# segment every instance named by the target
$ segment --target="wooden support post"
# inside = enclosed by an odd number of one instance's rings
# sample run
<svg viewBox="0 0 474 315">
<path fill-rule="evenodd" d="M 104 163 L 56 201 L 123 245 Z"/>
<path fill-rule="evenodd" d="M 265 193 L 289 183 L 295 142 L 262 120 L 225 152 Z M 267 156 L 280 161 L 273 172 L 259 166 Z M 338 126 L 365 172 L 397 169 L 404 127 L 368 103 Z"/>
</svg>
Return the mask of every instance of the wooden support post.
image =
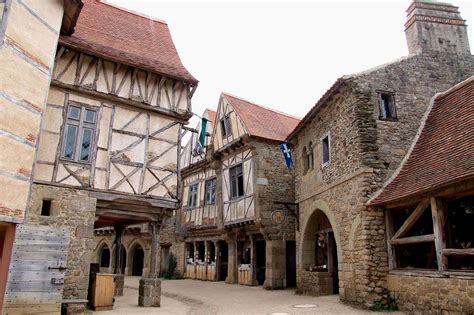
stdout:
<svg viewBox="0 0 474 315">
<path fill-rule="evenodd" d="M 193 271 L 193 279 L 196 279 L 197 273 L 197 260 L 199 256 L 198 252 L 197 243 L 196 241 L 193 241 L 194 251 L 193 264 L 194 262 Z"/>
<path fill-rule="evenodd" d="M 250 235 L 251 249 L 251 262 L 250 260 L 251 266 L 251 270 L 250 279 L 252 283 L 250 284 L 254 285 L 257 285 L 257 275 L 256 256 L 257 258 L 256 251 L 256 246 L 255 235 L 253 234 Z"/>
<path fill-rule="evenodd" d="M 390 210 L 387 209 L 384 214 L 385 214 L 386 228 L 387 245 L 388 257 L 388 262 L 389 270 L 395 269 L 397 267 L 396 264 L 396 255 L 395 250 L 392 246 L 390 241 L 394 233 L 394 226 L 392 218 L 392 214 Z"/>
<path fill-rule="evenodd" d="M 116 234 L 115 243 L 115 266 L 114 273 L 117 274 L 122 274 L 122 265 L 121 267 L 122 261 L 122 253 L 121 249 L 122 243 L 122 238 L 123 230 L 124 230 L 123 226 L 114 226 L 115 234 Z"/>
<path fill-rule="evenodd" d="M 431 205 L 431 209 L 433 222 L 433 230 L 435 238 L 434 239 L 436 251 L 438 266 L 439 271 L 446 271 L 448 263 L 447 256 L 443 255 L 443 251 L 446 247 L 445 228 L 445 210 L 443 205 L 440 199 L 436 198 L 430 198 Z"/>
<path fill-rule="evenodd" d="M 205 252 L 204 255 L 204 262 L 205 274 L 204 277 L 206 278 L 202 280 L 209 280 L 207 279 L 208 275 L 208 267 L 210 258 L 209 256 L 209 252 L 208 241 L 204 241 Z"/>
<path fill-rule="evenodd" d="M 151 250 L 150 269 L 150 273 L 149 278 L 157 278 L 156 265 L 157 261 L 158 243 L 158 236 L 159 224 L 156 222 L 152 222 L 154 223 L 151 223 L 152 232 L 151 239 Z"/>
</svg>

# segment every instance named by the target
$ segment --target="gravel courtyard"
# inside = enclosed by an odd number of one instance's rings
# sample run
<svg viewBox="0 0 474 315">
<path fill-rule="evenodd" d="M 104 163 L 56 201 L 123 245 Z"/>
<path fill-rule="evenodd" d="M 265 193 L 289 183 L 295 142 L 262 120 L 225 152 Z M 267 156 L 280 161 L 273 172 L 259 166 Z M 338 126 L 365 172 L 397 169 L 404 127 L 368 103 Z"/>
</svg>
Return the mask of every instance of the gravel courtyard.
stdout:
<svg viewBox="0 0 474 315">
<path fill-rule="evenodd" d="M 377 314 L 377 313 L 358 310 L 339 302 L 338 296 L 312 297 L 296 295 L 293 290 L 284 290 L 268 291 L 258 287 L 251 287 L 239 285 L 229 285 L 222 282 L 211 282 L 191 280 L 166 280 L 162 282 L 162 308 L 144 308 L 138 307 L 138 277 L 127 277 L 123 296 L 116 299 L 114 310 L 110 311 L 93 312 L 97 315 L 108 314 L 192 314 L 196 315 L 215 314 L 273 314 L 277 315 L 290 314 Z"/>
</svg>

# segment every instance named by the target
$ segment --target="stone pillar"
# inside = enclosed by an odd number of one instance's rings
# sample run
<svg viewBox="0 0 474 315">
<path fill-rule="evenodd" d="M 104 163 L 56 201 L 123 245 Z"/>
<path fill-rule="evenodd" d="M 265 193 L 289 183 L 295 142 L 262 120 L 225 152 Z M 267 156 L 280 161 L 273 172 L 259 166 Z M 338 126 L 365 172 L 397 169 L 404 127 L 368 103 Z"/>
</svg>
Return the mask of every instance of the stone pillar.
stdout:
<svg viewBox="0 0 474 315">
<path fill-rule="evenodd" d="M 115 280 L 115 289 L 114 296 L 123 296 L 124 280 L 124 276 L 122 273 L 122 265 L 121 267 L 122 259 L 122 253 L 121 248 L 122 242 L 123 226 L 114 226 L 115 234 L 116 235 L 115 242 L 115 267 L 114 271 L 115 277 L 114 282 Z"/>
<path fill-rule="evenodd" d="M 250 235 L 251 249 L 251 262 L 250 260 L 251 266 L 250 277 L 251 281 L 250 285 L 258 285 L 257 277 L 257 273 L 256 258 L 257 257 L 256 248 L 255 235 L 253 234 Z"/>
<path fill-rule="evenodd" d="M 237 241 L 234 239 L 229 239 L 231 240 L 227 241 L 228 245 L 228 275 L 225 281 L 225 282 L 229 284 L 233 284 L 237 283 L 237 275 L 238 271 L 237 260 Z"/>
<path fill-rule="evenodd" d="M 282 240 L 266 240 L 266 260 L 265 281 L 263 287 L 266 289 L 279 289 L 284 287 L 284 276 L 286 273 L 285 269 L 286 267 L 285 254 L 283 250 L 284 249 Z"/>
<path fill-rule="evenodd" d="M 197 267 L 198 251 L 197 242 L 195 241 L 193 241 L 194 252 L 192 253 L 194 254 L 193 259 L 193 274 L 192 279 L 196 279 L 197 277 Z"/>
<path fill-rule="evenodd" d="M 151 224 L 152 231 L 151 240 L 151 247 L 150 268 L 149 277 L 140 279 L 139 288 L 138 305 L 144 307 L 160 307 L 161 299 L 161 281 L 157 278 L 156 257 L 158 250 L 159 225 L 156 221 Z"/>
<path fill-rule="evenodd" d="M 205 279 L 202 280 L 208 280 L 208 269 L 210 257 L 209 256 L 209 252 L 208 241 L 204 241 L 205 252 L 204 257 L 205 275 Z"/>
<path fill-rule="evenodd" d="M 160 307 L 161 299 L 161 281 L 157 278 L 141 278 L 139 284 L 139 291 L 138 302 L 139 306 L 146 307 Z"/>
</svg>

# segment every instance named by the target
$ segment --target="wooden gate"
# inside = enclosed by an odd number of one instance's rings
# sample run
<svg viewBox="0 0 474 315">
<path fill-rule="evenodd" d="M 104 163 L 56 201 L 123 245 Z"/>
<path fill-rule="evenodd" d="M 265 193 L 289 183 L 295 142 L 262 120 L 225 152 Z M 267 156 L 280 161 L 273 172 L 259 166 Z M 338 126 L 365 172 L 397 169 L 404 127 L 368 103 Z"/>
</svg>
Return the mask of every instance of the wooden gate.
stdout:
<svg viewBox="0 0 474 315">
<path fill-rule="evenodd" d="M 55 228 L 44 226 L 18 225 L 16 232 L 4 301 L 3 314 L 59 314 L 60 310 L 69 241 L 69 230 L 62 228 Z"/>
</svg>

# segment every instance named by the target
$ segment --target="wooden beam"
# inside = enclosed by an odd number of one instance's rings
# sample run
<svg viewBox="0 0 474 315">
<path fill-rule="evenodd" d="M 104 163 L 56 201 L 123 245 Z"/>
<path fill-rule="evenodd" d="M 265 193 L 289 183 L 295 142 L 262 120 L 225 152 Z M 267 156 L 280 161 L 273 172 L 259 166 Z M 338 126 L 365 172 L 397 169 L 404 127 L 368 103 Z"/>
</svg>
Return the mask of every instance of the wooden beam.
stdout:
<svg viewBox="0 0 474 315">
<path fill-rule="evenodd" d="M 426 209 L 430 204 L 430 200 L 429 199 L 425 199 L 421 201 L 413 212 L 406 220 L 400 228 L 394 235 L 391 240 L 393 240 L 397 239 L 406 234 L 410 228 L 414 225 L 421 216 Z"/>
<path fill-rule="evenodd" d="M 432 198 L 430 199 L 433 224 L 433 229 L 435 237 L 435 243 L 438 266 L 439 271 L 447 271 L 448 262 L 447 257 L 443 255 L 443 251 L 446 247 L 445 226 L 446 219 L 445 218 L 445 210 L 443 204 L 439 198 Z"/>
<path fill-rule="evenodd" d="M 460 249 L 453 249 L 449 248 L 451 249 L 443 249 L 442 251 L 443 255 L 448 256 L 474 256 L 474 248 Z"/>
<path fill-rule="evenodd" d="M 386 225 L 387 241 L 388 260 L 389 270 L 395 269 L 397 267 L 396 262 L 396 253 L 394 248 L 391 243 L 392 236 L 394 232 L 394 227 L 392 215 L 392 211 L 390 210 L 386 210 L 384 214 L 385 214 Z"/>
<path fill-rule="evenodd" d="M 434 234 L 427 234 L 429 235 L 424 235 L 408 237 L 405 238 L 393 239 L 390 242 L 391 245 L 398 245 L 413 244 L 426 242 L 430 242 L 434 241 L 435 237 Z"/>
</svg>

